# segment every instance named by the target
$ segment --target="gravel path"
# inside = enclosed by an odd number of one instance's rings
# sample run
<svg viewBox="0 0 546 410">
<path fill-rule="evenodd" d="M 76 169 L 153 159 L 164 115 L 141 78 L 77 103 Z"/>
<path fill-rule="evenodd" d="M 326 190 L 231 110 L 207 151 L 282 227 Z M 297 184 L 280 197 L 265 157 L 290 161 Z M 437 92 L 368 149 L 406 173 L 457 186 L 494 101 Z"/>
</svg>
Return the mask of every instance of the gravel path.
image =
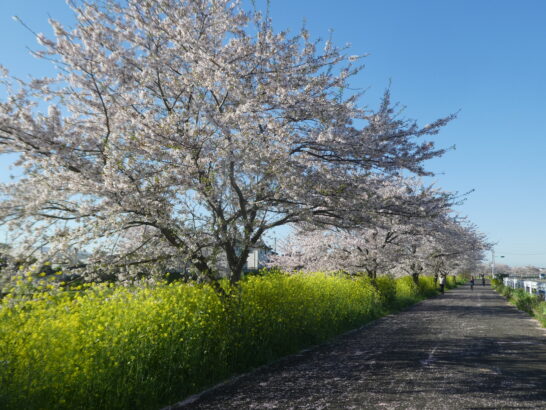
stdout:
<svg viewBox="0 0 546 410">
<path fill-rule="evenodd" d="M 383 318 L 363 328 L 341 336 L 331 342 L 279 361 L 205 393 L 199 399 L 172 406 L 171 409 L 360 409 L 364 408 L 397 409 L 423 409 L 546 408 L 546 332 L 537 322 L 507 303 L 488 286 L 476 285 L 473 291 L 466 284 L 439 297 L 424 301 L 401 313 Z"/>
</svg>

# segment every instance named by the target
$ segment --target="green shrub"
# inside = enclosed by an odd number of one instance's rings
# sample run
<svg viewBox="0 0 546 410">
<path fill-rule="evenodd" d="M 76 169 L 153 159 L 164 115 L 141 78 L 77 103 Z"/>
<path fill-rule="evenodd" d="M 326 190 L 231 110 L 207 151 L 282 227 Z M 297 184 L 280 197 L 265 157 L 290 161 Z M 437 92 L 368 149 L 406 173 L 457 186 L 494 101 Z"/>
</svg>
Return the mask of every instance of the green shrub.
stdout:
<svg viewBox="0 0 546 410">
<path fill-rule="evenodd" d="M 500 287 L 500 293 L 505 297 L 508 299 L 511 299 L 514 292 L 514 289 L 513 289 L 509 287 L 504 286 Z"/>
<path fill-rule="evenodd" d="M 540 300 L 537 295 L 533 295 L 526 292 L 522 289 L 515 289 L 505 286 L 502 281 L 493 279 L 492 284 L 494 287 L 502 296 L 506 297 L 509 302 L 513 304 L 519 309 L 526 312 L 532 316 L 536 317 L 540 321 L 543 326 L 546 326 L 546 303 Z"/>
<path fill-rule="evenodd" d="M 544 301 L 540 301 L 534 308 L 534 314 L 537 319 L 541 323 L 543 327 L 546 327 L 546 302 Z"/>
<path fill-rule="evenodd" d="M 496 278 L 492 278 L 494 279 L 491 279 L 491 286 L 496 289 L 497 287 L 502 286 L 503 286 L 503 281 Z"/>
<path fill-rule="evenodd" d="M 534 308 L 538 305 L 539 301 L 537 297 L 526 292 L 522 289 L 518 289 L 512 292 L 511 298 L 516 307 L 521 310 L 533 315 Z"/>
</svg>

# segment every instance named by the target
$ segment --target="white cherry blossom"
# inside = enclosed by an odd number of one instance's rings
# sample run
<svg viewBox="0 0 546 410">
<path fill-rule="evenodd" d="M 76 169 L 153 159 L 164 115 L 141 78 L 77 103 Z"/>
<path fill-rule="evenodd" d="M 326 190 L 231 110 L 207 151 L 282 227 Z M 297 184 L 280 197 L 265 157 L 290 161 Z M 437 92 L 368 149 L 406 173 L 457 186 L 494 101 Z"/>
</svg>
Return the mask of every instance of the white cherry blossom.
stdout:
<svg viewBox="0 0 546 410">
<path fill-rule="evenodd" d="M 215 278 L 216 259 L 226 258 L 232 282 L 238 282 L 250 248 L 269 230 L 285 224 L 303 222 L 321 227 L 366 224 L 378 215 L 419 215 L 419 200 L 442 203 L 444 195 L 399 194 L 414 183 L 399 176 L 408 174 L 427 175 L 423 162 L 444 153 L 419 137 L 436 134 L 452 117 L 442 118 L 422 128 L 415 123 L 398 117 L 387 91 L 377 111 L 363 107 L 360 94 L 341 96 L 340 91 L 349 89 L 352 78 L 362 69 L 357 58 L 329 42 L 323 46 L 310 39 L 305 29 L 291 37 L 287 32 L 275 32 L 269 20 L 231 0 L 73 1 L 77 24 L 73 29 L 51 20 L 56 38 L 37 37 L 42 48 L 33 54 L 52 63 L 58 72 L 54 78 L 3 82 L 8 96 L 0 105 L 0 153 L 19 153 L 24 175 L 16 183 L 1 185 L 0 223 L 12 228 L 22 254 L 33 255 L 46 245 L 46 259 L 76 247 L 92 252 L 84 271 L 148 267 L 181 257 L 210 280 Z"/>
</svg>

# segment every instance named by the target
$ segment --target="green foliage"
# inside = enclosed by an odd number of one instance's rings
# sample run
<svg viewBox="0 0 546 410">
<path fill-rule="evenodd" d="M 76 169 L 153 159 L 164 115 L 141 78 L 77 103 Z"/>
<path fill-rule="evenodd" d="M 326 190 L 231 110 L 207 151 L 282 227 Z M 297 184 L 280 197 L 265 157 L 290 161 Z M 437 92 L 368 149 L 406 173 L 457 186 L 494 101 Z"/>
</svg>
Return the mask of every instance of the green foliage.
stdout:
<svg viewBox="0 0 546 410">
<path fill-rule="evenodd" d="M 538 298 L 534 295 L 527 293 L 522 289 L 519 289 L 514 292 L 512 296 L 515 306 L 519 309 L 533 315 L 534 309 L 538 304 L 539 302 Z"/>
<path fill-rule="evenodd" d="M 496 278 L 492 278 L 490 282 L 492 287 L 497 290 L 501 286 L 503 286 L 503 284 L 502 280 Z"/>
<path fill-rule="evenodd" d="M 493 287 L 511 303 L 515 305 L 519 309 L 526 312 L 532 316 L 536 317 L 540 321 L 542 325 L 546 327 L 546 302 L 542 301 L 538 296 L 530 294 L 521 289 L 515 289 L 505 286 L 501 280 L 493 279 L 491 283 Z"/>
<path fill-rule="evenodd" d="M 509 287 L 503 286 L 499 290 L 501 294 L 509 300 L 511 300 L 513 296 L 514 291 L 515 290 Z"/>
<path fill-rule="evenodd" d="M 541 323 L 543 327 L 546 327 L 546 302 L 543 301 L 538 303 L 534 309 L 534 315 L 539 322 Z"/>
<path fill-rule="evenodd" d="M 467 282 L 467 280 L 464 276 L 460 275 L 461 276 L 456 276 L 448 275 L 446 278 L 446 285 L 445 285 L 447 289 L 451 289 L 456 287 Z"/>
<path fill-rule="evenodd" d="M 335 335 L 363 324 L 385 313 L 408 305 L 436 292 L 432 279 L 424 276 L 417 286 L 410 277 L 396 279 L 381 277 L 373 284 L 369 279 L 319 273 L 291 275 L 263 272 L 243 280 L 238 288 L 232 289 L 228 299 L 222 299 L 210 286 L 176 282 L 135 288 L 101 284 L 35 293 L 24 298 L 11 294 L 2 300 L 0 307 L 0 398 L 3 408 L 84 408 L 101 409 L 156 408 L 171 403 L 235 374 L 323 341 Z"/>
</svg>

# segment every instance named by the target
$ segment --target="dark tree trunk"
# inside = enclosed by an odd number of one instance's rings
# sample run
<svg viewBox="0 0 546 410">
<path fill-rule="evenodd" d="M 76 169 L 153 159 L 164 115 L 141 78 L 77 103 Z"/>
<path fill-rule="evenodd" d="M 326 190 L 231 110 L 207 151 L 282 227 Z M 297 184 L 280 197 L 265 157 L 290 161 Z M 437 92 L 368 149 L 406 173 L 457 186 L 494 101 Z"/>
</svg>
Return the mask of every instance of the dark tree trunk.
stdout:
<svg viewBox="0 0 546 410">
<path fill-rule="evenodd" d="M 232 285 L 236 285 L 242 278 L 243 270 L 249 254 L 249 246 L 245 246 L 241 251 L 241 252 L 238 256 L 234 246 L 226 246 L 225 251 L 228 264 L 229 271 L 229 280 Z"/>
<path fill-rule="evenodd" d="M 416 285 L 419 285 L 419 278 L 420 272 L 414 271 L 411 276 L 413 280 Z"/>
<path fill-rule="evenodd" d="M 217 277 L 215 277 L 214 271 L 210 267 L 205 258 L 201 257 L 194 261 L 194 265 L 205 278 L 207 282 L 222 299 L 227 299 L 229 295 L 227 294 L 225 290 L 221 287 Z"/>
</svg>

